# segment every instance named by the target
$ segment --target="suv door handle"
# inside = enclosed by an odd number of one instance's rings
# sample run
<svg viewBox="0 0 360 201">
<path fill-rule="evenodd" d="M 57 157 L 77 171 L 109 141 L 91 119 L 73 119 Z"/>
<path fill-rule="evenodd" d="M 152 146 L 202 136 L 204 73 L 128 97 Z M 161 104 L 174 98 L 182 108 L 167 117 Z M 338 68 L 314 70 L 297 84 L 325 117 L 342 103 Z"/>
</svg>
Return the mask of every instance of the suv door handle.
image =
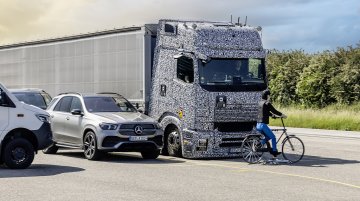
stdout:
<svg viewBox="0 0 360 201">
<path fill-rule="evenodd" d="M 70 117 L 66 117 L 66 120 L 70 120 Z"/>
</svg>

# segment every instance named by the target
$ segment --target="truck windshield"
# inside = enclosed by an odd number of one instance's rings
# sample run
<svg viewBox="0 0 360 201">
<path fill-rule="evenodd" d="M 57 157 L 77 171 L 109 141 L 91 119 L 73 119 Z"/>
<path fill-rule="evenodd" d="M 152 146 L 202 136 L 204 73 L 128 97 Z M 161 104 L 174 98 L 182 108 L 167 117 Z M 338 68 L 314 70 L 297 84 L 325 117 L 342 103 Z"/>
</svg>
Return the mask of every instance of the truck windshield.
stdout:
<svg viewBox="0 0 360 201">
<path fill-rule="evenodd" d="M 108 97 L 101 96 L 97 97 L 84 97 L 84 102 L 86 107 L 88 111 L 92 113 L 97 112 L 137 112 L 137 111 L 130 102 L 129 102 L 125 99 L 121 97 Z"/>
<path fill-rule="evenodd" d="M 262 90 L 266 89 L 265 74 L 265 70 L 264 59 L 250 58 L 242 58 L 240 59 L 213 59 L 206 63 L 199 61 L 199 81 L 201 86 L 205 89 L 211 91 L 235 91 Z"/>
</svg>

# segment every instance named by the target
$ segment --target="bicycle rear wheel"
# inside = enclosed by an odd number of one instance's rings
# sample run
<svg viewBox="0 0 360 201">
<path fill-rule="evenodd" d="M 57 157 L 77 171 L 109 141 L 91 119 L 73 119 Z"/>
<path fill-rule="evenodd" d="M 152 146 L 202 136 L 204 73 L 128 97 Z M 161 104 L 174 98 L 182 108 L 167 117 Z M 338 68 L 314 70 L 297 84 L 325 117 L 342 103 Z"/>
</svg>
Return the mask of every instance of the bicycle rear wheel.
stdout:
<svg viewBox="0 0 360 201">
<path fill-rule="evenodd" d="M 260 140 L 261 140 L 259 136 L 249 136 L 244 139 L 244 140 L 241 147 L 241 153 L 244 160 L 249 163 L 252 164 L 259 162 L 262 156 L 263 152 L 258 152 L 257 150 L 262 147 Z"/>
<path fill-rule="evenodd" d="M 297 137 L 293 136 L 290 136 L 285 139 L 282 144 L 282 154 L 285 159 L 290 161 L 291 163 L 295 163 L 299 161 L 303 158 L 305 152 L 305 148 L 303 143 L 301 139 Z"/>
</svg>

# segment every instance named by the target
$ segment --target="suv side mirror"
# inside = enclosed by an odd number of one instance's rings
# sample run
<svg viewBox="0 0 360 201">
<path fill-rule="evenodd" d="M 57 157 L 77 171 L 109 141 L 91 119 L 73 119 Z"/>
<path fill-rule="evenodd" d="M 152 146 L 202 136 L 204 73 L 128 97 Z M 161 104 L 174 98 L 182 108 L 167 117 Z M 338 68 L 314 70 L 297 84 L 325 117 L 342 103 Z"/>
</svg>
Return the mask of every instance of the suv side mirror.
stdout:
<svg viewBox="0 0 360 201">
<path fill-rule="evenodd" d="M 79 109 L 73 109 L 72 111 L 71 109 L 71 114 L 76 115 L 84 116 L 83 115 L 85 114 Z"/>
</svg>

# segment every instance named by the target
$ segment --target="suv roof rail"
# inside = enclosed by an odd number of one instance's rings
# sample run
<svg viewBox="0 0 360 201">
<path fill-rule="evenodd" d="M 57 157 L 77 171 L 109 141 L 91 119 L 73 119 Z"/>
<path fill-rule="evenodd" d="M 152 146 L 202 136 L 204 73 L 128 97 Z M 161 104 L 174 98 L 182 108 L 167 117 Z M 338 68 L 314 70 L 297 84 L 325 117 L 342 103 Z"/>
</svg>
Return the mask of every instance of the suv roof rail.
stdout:
<svg viewBox="0 0 360 201">
<path fill-rule="evenodd" d="M 123 96 L 118 93 L 112 92 L 100 92 L 96 94 L 110 94 L 117 95 L 123 97 Z"/>
<path fill-rule="evenodd" d="M 82 96 L 82 94 L 77 92 L 64 92 L 57 95 L 71 94 L 76 94 Z"/>
</svg>

